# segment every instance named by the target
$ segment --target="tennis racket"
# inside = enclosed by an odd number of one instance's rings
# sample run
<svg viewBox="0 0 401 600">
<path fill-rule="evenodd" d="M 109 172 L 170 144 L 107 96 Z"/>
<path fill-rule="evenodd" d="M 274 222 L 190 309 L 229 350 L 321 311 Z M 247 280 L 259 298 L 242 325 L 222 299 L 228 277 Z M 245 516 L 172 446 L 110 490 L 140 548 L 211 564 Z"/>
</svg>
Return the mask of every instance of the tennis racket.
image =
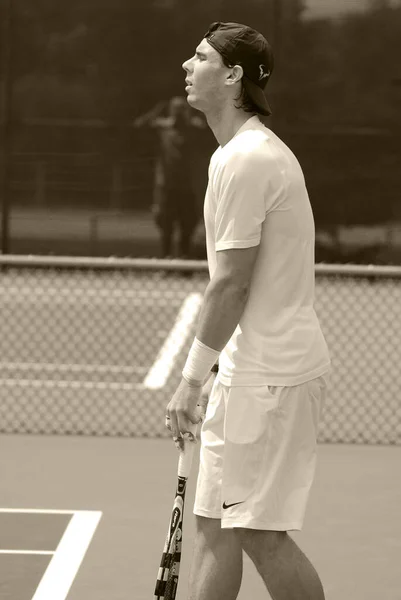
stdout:
<svg viewBox="0 0 401 600">
<path fill-rule="evenodd" d="M 182 546 L 183 518 L 186 487 L 187 482 L 191 469 L 195 447 L 195 442 L 184 441 L 184 450 L 180 452 L 180 456 L 178 464 L 178 481 L 174 503 L 162 556 L 157 578 L 154 595 L 154 600 L 174 600 L 177 592 Z M 196 426 L 194 426 L 194 434 L 195 436 Z"/>
</svg>

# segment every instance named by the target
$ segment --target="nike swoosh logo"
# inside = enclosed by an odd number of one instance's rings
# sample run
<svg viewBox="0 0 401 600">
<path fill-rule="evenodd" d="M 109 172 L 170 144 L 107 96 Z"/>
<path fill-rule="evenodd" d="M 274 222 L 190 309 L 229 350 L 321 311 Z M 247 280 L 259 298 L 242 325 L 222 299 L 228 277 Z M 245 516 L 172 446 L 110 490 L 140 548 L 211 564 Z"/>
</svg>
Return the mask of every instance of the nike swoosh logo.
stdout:
<svg viewBox="0 0 401 600">
<path fill-rule="evenodd" d="M 227 504 L 224 502 L 222 506 L 224 508 L 222 509 L 227 509 L 233 506 L 243 503 L 245 501 L 240 501 L 242 502 L 230 503 L 232 504 Z"/>
</svg>

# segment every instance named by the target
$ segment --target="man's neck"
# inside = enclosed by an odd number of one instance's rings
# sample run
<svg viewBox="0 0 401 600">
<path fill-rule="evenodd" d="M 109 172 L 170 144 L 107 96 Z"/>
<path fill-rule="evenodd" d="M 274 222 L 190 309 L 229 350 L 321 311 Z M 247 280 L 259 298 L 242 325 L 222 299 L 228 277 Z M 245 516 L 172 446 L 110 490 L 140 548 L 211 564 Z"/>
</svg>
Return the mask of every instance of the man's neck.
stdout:
<svg viewBox="0 0 401 600">
<path fill-rule="evenodd" d="M 214 112 L 206 115 L 207 122 L 220 146 L 225 146 L 235 135 L 238 131 L 254 114 L 246 112 L 231 106 L 229 107 L 225 107 L 223 110 Z"/>
</svg>

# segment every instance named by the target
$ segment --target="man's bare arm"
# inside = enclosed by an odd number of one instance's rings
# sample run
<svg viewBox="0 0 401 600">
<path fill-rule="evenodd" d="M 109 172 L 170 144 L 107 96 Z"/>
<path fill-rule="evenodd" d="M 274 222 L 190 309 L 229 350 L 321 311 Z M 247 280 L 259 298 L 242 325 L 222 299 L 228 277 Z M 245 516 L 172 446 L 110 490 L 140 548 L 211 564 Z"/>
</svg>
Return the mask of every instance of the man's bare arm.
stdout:
<svg viewBox="0 0 401 600">
<path fill-rule="evenodd" d="M 217 252 L 217 268 L 206 290 L 203 302 L 195 340 L 190 352 L 195 353 L 199 351 L 199 344 L 203 344 L 203 352 L 221 351 L 225 346 L 232 335 L 242 316 L 248 297 L 253 272 L 259 249 L 258 246 L 250 248 L 225 250 Z M 202 401 L 199 381 L 204 380 L 196 376 L 192 377 L 191 366 L 185 365 L 181 382 L 166 409 L 168 427 L 171 431 L 177 447 L 182 450 L 184 446 L 183 435 L 188 434 L 193 436 L 191 423 L 199 422 L 199 405 L 203 415 L 206 403 Z"/>
<path fill-rule="evenodd" d="M 202 343 L 211 348 L 221 351 L 225 346 L 235 330 L 243 313 L 247 300 L 254 267 L 259 250 L 259 246 L 248 248 L 217 251 L 217 269 L 206 289 L 197 328 L 196 336 Z"/>
</svg>

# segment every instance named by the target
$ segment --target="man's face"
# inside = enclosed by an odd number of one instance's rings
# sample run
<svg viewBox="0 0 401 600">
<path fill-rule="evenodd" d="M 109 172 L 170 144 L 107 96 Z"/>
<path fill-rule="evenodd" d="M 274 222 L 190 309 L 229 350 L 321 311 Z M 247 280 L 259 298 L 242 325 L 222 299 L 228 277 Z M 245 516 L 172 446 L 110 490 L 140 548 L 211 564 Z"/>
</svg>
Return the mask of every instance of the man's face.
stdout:
<svg viewBox="0 0 401 600">
<path fill-rule="evenodd" d="M 215 109 L 221 105 L 227 93 L 226 84 L 227 76 L 230 70 L 224 66 L 220 55 L 204 38 L 197 48 L 194 56 L 182 65 L 187 74 L 186 81 L 187 84 L 186 91 L 188 95 L 187 100 L 192 107 L 205 113 Z"/>
</svg>

